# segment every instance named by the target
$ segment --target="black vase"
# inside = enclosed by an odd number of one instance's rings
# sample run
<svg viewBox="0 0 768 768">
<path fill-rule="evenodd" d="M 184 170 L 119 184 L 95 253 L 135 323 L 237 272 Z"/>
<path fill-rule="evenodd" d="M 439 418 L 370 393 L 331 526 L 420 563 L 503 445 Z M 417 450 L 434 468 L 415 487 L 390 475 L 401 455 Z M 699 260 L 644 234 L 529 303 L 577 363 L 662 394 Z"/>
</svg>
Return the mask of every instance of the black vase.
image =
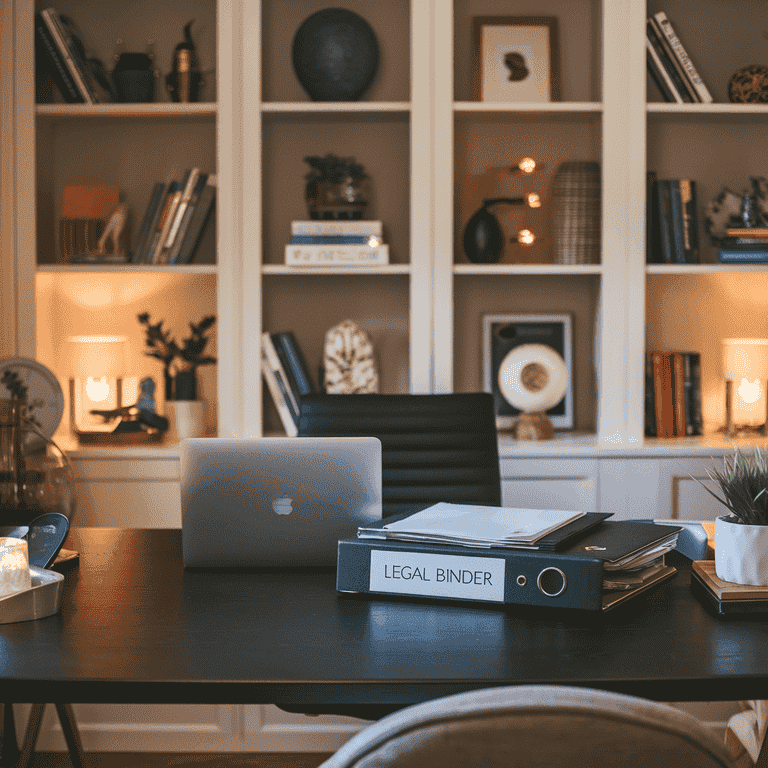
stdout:
<svg viewBox="0 0 768 768">
<path fill-rule="evenodd" d="M 141 53 L 121 53 L 111 76 L 117 95 L 118 101 L 122 103 L 145 103 L 154 101 L 154 92 L 155 80 L 151 57 L 147 54 Z"/>
<path fill-rule="evenodd" d="M 360 16 L 346 9 L 328 8 L 312 14 L 301 24 L 293 40 L 292 57 L 294 70 L 299 81 L 310 97 L 316 101 L 356 101 L 370 85 L 378 68 L 379 50 L 377 39 L 370 25 Z"/>
<path fill-rule="evenodd" d="M 196 400 L 196 376 L 194 371 L 180 371 L 175 375 L 174 390 L 174 400 L 179 401 Z"/>
<path fill-rule="evenodd" d="M 466 226 L 463 238 L 463 246 L 468 259 L 473 263 L 484 264 L 496 263 L 500 259 L 504 245 L 504 237 L 503 232 L 497 220 L 484 205 L 471 217 Z"/>
</svg>

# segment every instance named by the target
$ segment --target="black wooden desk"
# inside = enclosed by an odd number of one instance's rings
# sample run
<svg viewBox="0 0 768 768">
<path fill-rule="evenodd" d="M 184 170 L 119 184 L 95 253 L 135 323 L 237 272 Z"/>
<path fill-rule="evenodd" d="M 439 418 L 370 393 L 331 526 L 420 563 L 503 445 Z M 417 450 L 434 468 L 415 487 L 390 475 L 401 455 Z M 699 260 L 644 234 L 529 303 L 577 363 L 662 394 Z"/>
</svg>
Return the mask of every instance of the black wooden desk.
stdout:
<svg viewBox="0 0 768 768">
<path fill-rule="evenodd" d="M 63 607 L 59 615 L 26 623 L 0 625 L 0 688 L 4 701 L 54 701 L 104 703 L 243 703 L 319 707 L 336 704 L 405 705 L 476 688 L 513 684 L 559 684 L 596 687 L 666 701 L 752 699 L 768 696 L 768 622 L 757 620 L 718 620 L 690 595 L 687 572 L 654 592 L 605 615 L 549 609 L 487 607 L 337 595 L 331 573 L 224 573 L 186 572 L 182 566 L 180 530 L 74 529 L 65 547 L 81 552 L 79 567 L 67 574 Z"/>
</svg>

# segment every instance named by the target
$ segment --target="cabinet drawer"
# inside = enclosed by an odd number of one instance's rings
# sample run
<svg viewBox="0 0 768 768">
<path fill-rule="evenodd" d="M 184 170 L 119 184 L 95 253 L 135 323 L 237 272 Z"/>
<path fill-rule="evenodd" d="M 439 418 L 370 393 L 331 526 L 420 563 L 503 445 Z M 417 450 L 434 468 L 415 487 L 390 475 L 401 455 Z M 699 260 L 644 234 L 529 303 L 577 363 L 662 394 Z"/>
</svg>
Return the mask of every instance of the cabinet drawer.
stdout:
<svg viewBox="0 0 768 768">
<path fill-rule="evenodd" d="M 591 512 L 599 511 L 597 503 L 597 462 L 593 460 L 543 459 L 505 459 L 501 461 L 502 483 L 502 502 L 504 506 L 540 509 L 569 509 Z"/>
</svg>

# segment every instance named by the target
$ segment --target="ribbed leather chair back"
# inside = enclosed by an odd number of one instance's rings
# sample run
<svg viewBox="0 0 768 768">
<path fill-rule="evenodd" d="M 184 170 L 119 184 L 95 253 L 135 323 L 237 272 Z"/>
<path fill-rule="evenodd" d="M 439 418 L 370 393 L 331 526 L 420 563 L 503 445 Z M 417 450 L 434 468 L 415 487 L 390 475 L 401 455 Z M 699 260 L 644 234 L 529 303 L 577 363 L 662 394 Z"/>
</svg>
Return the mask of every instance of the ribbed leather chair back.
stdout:
<svg viewBox="0 0 768 768">
<path fill-rule="evenodd" d="M 302 398 L 299 436 L 375 436 L 382 442 L 384 516 L 428 506 L 439 501 L 501 506 L 500 470 L 493 398 L 489 393 L 459 393 L 435 395 L 308 395 Z"/>
</svg>

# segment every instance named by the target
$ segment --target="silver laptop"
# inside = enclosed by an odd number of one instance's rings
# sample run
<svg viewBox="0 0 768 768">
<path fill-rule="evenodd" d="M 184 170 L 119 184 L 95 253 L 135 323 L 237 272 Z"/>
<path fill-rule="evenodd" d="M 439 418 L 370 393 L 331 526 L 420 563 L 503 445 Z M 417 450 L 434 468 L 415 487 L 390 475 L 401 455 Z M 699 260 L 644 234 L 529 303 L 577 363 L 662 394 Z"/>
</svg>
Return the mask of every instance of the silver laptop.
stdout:
<svg viewBox="0 0 768 768">
<path fill-rule="evenodd" d="M 338 539 L 356 537 L 357 526 L 369 524 L 382 518 L 382 465 L 380 440 L 372 437 L 303 437 L 250 439 L 200 438 L 186 439 L 181 441 L 181 500 L 183 555 L 185 567 L 215 568 L 254 567 L 284 568 L 336 566 Z"/>
</svg>

